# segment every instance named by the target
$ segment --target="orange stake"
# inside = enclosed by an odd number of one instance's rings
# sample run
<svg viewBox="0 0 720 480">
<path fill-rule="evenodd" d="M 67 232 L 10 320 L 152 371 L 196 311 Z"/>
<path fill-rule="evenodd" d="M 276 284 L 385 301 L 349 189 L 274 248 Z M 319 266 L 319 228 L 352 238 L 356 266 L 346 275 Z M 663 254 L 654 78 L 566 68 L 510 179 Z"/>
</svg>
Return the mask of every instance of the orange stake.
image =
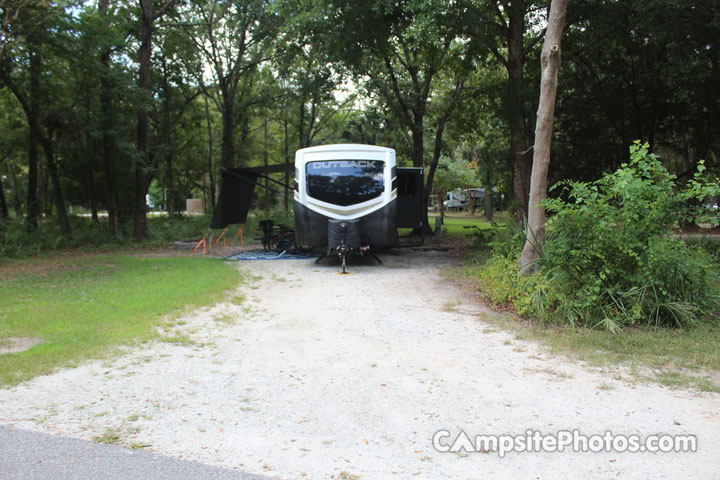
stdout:
<svg viewBox="0 0 720 480">
<path fill-rule="evenodd" d="M 243 224 L 238 231 L 233 240 L 231 243 L 231 246 L 234 246 L 234 244 L 238 237 L 239 235 L 241 242 L 241 247 L 244 248 L 244 242 L 242 232 L 243 232 L 244 224 Z"/>
<path fill-rule="evenodd" d="M 227 246 L 226 242 L 226 238 L 225 235 L 227 230 L 227 226 L 223 231 L 220 236 L 216 237 L 218 238 L 214 240 L 214 244 L 220 243 L 219 242 L 221 238 L 223 241 L 223 246 Z"/>
<path fill-rule="evenodd" d="M 206 252 L 206 248 L 207 242 L 206 238 L 207 236 L 207 232 L 203 237 L 197 244 L 193 250 L 191 254 L 191 255 L 195 253 L 200 246 L 201 244 L 203 247 L 203 256 L 205 256 Z"/>
</svg>

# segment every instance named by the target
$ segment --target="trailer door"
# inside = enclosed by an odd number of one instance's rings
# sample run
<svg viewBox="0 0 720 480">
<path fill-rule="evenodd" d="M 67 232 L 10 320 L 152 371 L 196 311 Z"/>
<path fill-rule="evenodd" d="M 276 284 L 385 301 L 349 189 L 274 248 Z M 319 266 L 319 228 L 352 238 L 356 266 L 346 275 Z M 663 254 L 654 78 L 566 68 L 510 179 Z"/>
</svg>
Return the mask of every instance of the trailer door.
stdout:
<svg viewBox="0 0 720 480">
<path fill-rule="evenodd" d="M 397 180 L 397 228 L 415 228 L 422 227 L 423 221 L 423 168 L 396 168 Z"/>
</svg>

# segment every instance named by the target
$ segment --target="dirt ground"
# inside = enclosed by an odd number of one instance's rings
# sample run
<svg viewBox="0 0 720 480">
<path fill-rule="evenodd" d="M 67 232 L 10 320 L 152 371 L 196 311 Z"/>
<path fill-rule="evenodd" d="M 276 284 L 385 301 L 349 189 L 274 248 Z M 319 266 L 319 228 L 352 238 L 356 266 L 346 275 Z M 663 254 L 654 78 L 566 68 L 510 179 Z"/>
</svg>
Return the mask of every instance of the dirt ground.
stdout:
<svg viewBox="0 0 720 480">
<path fill-rule="evenodd" d="M 0 338 L 0 355 L 11 353 L 24 351 L 42 342 L 42 339 L 30 337 L 11 337 L 7 338 Z"/>
<path fill-rule="evenodd" d="M 178 342 L 147 344 L 111 361 L 93 362 L 0 391 L 0 423 L 66 436 L 109 441 L 183 458 L 284 479 L 468 479 L 547 478 L 714 479 L 720 459 L 720 395 L 668 389 L 654 384 L 636 384 L 623 378 L 620 371 L 599 371 L 548 353 L 538 344 L 522 341 L 482 320 L 493 313 L 464 294 L 442 277 L 441 269 L 455 261 L 453 256 L 441 251 L 407 249 L 382 255 L 383 266 L 367 258 L 350 264 L 351 275 L 339 275 L 336 261 L 290 260 L 236 262 L 249 281 L 228 295 L 228 302 L 189 313 L 179 318 Z M 550 434 L 577 429 L 581 435 L 695 435 L 699 451 L 686 453 L 572 452 L 496 452 L 440 452 L 433 447 L 433 435 L 446 429 L 448 444 L 463 430 L 468 436 Z"/>
</svg>

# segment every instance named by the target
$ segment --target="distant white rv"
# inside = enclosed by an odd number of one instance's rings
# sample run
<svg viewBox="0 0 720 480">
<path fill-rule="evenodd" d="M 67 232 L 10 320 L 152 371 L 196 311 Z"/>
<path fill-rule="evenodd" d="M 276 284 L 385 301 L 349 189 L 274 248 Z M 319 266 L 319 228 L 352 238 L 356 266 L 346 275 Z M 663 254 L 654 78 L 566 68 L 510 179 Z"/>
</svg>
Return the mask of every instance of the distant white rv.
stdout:
<svg viewBox="0 0 720 480">
<path fill-rule="evenodd" d="M 461 209 L 467 207 L 469 203 L 467 195 L 461 190 L 457 190 L 455 191 L 447 192 L 446 197 L 443 203 L 444 208 L 450 209 L 455 208 Z"/>
</svg>

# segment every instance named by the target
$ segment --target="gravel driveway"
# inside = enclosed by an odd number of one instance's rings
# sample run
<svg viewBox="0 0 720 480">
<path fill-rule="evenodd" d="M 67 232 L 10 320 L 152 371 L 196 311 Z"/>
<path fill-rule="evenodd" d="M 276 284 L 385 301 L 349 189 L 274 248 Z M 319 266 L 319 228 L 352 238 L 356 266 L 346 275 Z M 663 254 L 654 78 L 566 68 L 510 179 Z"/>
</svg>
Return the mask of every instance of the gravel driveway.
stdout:
<svg viewBox="0 0 720 480">
<path fill-rule="evenodd" d="M 611 372 L 600 372 L 549 354 L 534 343 L 522 342 L 482 321 L 489 312 L 442 279 L 439 269 L 453 260 L 439 251 L 404 251 L 382 256 L 382 267 L 371 261 L 350 265 L 352 275 L 340 276 L 334 261 L 318 265 L 310 260 L 237 262 L 250 280 L 229 296 L 229 302 L 186 314 L 179 320 L 189 342 L 148 344 L 111 361 L 93 362 L 0 391 L 0 424 L 86 439 L 99 438 L 184 459 L 286 479 L 451 479 L 564 478 L 717 479 L 720 456 L 720 396 L 628 383 Z M 519 453 L 440 453 L 433 448 L 433 433 L 447 429 L 451 440 L 462 430 L 472 437 L 481 434 L 526 434 L 529 430 L 550 433 L 575 429 L 582 434 L 696 435 L 699 451 L 692 453 L 547 452 Z"/>
</svg>

